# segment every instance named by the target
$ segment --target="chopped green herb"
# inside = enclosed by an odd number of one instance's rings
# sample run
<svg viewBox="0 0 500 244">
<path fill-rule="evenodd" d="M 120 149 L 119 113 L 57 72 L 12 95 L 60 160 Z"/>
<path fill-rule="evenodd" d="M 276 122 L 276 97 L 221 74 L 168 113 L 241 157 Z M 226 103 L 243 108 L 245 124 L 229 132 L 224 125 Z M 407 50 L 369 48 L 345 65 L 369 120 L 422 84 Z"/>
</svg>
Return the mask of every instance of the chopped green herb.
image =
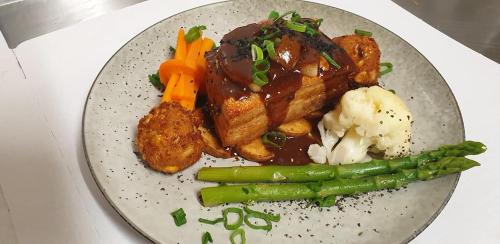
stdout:
<svg viewBox="0 0 500 244">
<path fill-rule="evenodd" d="M 171 215 L 173 218 L 176 225 L 176 226 L 180 226 L 185 224 L 187 223 L 186 216 L 186 215 L 183 209 L 181 208 L 180 208 L 175 211 L 171 213 Z"/>
<path fill-rule="evenodd" d="M 385 63 L 380 63 L 380 68 L 385 67 L 385 69 L 381 69 L 380 72 L 379 76 L 382 76 L 388 73 L 392 72 L 393 68 L 393 64 L 389 62 L 383 62 Z"/>
<path fill-rule="evenodd" d="M 255 44 L 251 44 L 251 48 L 252 60 L 255 61 L 263 60 L 264 59 L 264 55 L 262 50 L 259 46 Z"/>
<path fill-rule="evenodd" d="M 293 12 L 290 20 L 293 22 L 299 22 L 297 21 L 301 20 L 301 18 L 300 14 L 296 13 L 298 12 Z"/>
<path fill-rule="evenodd" d="M 320 207 L 330 207 L 335 205 L 336 201 L 336 196 L 332 195 L 326 197 L 313 199 L 312 201 L 318 205 Z"/>
<path fill-rule="evenodd" d="M 318 29 L 321 25 L 323 21 L 323 20 L 324 19 L 320 18 L 315 20 L 317 28 L 318 26 Z"/>
<path fill-rule="evenodd" d="M 372 32 L 367 31 L 359 29 L 355 29 L 355 31 L 354 31 L 356 35 L 363 36 L 371 37 L 372 36 Z"/>
<path fill-rule="evenodd" d="M 396 94 L 395 90 L 393 89 L 391 89 L 387 90 L 394 94 Z"/>
<path fill-rule="evenodd" d="M 176 50 L 173 46 L 169 46 L 169 51 L 171 55 L 175 55 Z"/>
<path fill-rule="evenodd" d="M 236 244 L 236 239 L 235 241 L 236 236 L 240 236 L 241 240 L 240 244 L 245 244 L 246 242 L 245 231 L 242 229 L 236 229 L 230 234 L 230 238 L 231 244 Z"/>
<path fill-rule="evenodd" d="M 158 72 L 154 74 L 148 75 L 149 82 L 157 89 L 161 91 L 162 91 L 166 88 L 160 80 L 159 74 L 159 70 Z"/>
<path fill-rule="evenodd" d="M 273 10 L 269 13 L 268 18 L 268 19 L 273 20 L 273 21 L 279 18 L 280 17 L 278 12 L 274 10 Z"/>
<path fill-rule="evenodd" d="M 287 21 L 286 23 L 286 27 L 291 30 L 299 32 L 305 32 L 307 28 L 307 25 L 300 23 L 291 21 Z"/>
<path fill-rule="evenodd" d="M 252 74 L 252 79 L 253 83 L 254 83 L 259 86 L 263 86 L 267 84 L 268 82 L 268 78 L 266 73 L 262 72 L 256 72 Z"/>
<path fill-rule="evenodd" d="M 270 62 L 266 59 L 259 59 L 254 62 L 252 66 L 252 71 L 255 72 L 262 72 L 266 73 L 269 71 L 270 67 Z"/>
<path fill-rule="evenodd" d="M 234 230 L 240 227 L 243 222 L 243 210 L 239 208 L 231 207 L 223 210 L 223 219 L 224 227 L 228 230 Z M 234 213 L 238 215 L 238 220 L 233 223 L 228 223 L 228 214 L 230 213 Z"/>
<path fill-rule="evenodd" d="M 317 32 L 313 27 L 312 28 L 310 24 L 306 24 L 306 28 L 305 33 L 309 35 L 310 36 L 316 36 L 314 35 L 318 34 L 318 30 Z"/>
<path fill-rule="evenodd" d="M 288 11 L 284 13 L 275 20 L 280 19 L 281 19 L 291 14 L 297 13 L 295 12 L 297 11 Z"/>
<path fill-rule="evenodd" d="M 185 37 L 186 42 L 190 43 L 201 37 L 201 34 L 202 30 L 206 30 L 206 26 L 202 25 L 198 26 L 195 26 L 189 29 Z"/>
<path fill-rule="evenodd" d="M 275 58 L 276 56 L 275 48 L 274 46 L 274 42 L 269 40 L 264 40 L 263 44 L 265 47 L 268 54 L 270 58 Z"/>
<path fill-rule="evenodd" d="M 262 137 L 262 142 L 265 144 L 275 147 L 279 148 L 283 146 L 285 143 L 287 139 L 286 135 L 280 132 L 274 131 L 273 131 L 265 133 Z"/>
<path fill-rule="evenodd" d="M 213 241 L 212 237 L 209 232 L 205 232 L 202 236 L 202 244 L 214 243 L 213 242 Z"/>
<path fill-rule="evenodd" d="M 247 207 L 244 207 L 244 211 L 248 214 L 252 213 L 255 214 L 263 216 L 265 218 L 269 219 L 271 221 L 276 222 L 280 221 L 280 216 L 279 214 L 275 215 L 268 213 L 261 212 L 259 211 L 253 210 Z"/>
<path fill-rule="evenodd" d="M 331 56 L 327 53 L 323 51 L 322 53 L 321 51 L 321 55 L 333 66 L 337 69 L 339 69 L 342 67 L 337 63 L 335 61 Z"/>
<path fill-rule="evenodd" d="M 264 230 L 269 231 L 272 229 L 272 225 L 270 220 L 261 215 L 254 213 L 249 213 L 244 216 L 244 221 L 246 225 L 253 229 L 260 229 Z M 250 219 L 251 218 L 261 219 L 265 221 L 267 223 L 264 225 L 257 225 L 251 222 Z"/>
<path fill-rule="evenodd" d="M 222 222 L 225 220 L 222 218 L 218 218 L 213 220 L 203 219 L 205 218 L 200 218 L 197 220 L 201 223 L 207 224 L 214 225 L 220 222 Z"/>
</svg>

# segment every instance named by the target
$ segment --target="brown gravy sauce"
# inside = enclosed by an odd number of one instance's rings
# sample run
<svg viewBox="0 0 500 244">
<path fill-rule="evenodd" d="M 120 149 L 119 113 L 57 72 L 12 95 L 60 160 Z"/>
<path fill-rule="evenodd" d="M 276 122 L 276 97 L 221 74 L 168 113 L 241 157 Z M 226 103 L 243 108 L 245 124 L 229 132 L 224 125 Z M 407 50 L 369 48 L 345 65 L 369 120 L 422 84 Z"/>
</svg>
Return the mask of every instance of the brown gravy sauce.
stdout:
<svg viewBox="0 0 500 244">
<path fill-rule="evenodd" d="M 335 57 L 336 62 L 342 67 L 337 70 L 332 66 L 326 71 L 319 70 L 319 75 L 324 81 L 328 97 L 339 97 L 349 89 L 348 80 L 356 67 L 342 48 L 340 48 L 321 32 L 314 39 L 303 34 L 283 28 L 281 35 L 287 35 L 291 38 L 301 43 L 300 59 L 294 69 L 286 70 L 278 63 L 270 61 L 271 67 L 268 73 L 269 83 L 261 88 L 262 90 L 258 93 L 265 106 L 269 120 L 269 129 L 275 128 L 284 122 L 288 111 L 288 106 L 295 96 L 295 92 L 302 87 L 302 75 L 298 66 L 319 62 L 321 50 L 326 50 L 331 57 Z M 254 39 L 261 31 L 263 25 L 254 23 L 234 29 L 223 37 L 219 49 L 208 53 L 206 57 L 209 67 L 215 64 L 216 68 L 208 68 L 219 78 L 208 81 L 216 83 L 211 91 L 213 104 L 222 104 L 225 99 L 232 98 L 238 100 L 248 98 L 253 92 L 247 87 L 252 81 L 252 61 L 250 45 Z M 307 152 L 309 145 L 320 142 L 316 134 L 298 137 L 289 137 L 283 147 L 279 148 L 268 147 L 275 154 L 275 158 L 263 163 L 278 164 L 306 164 L 311 162 Z M 310 124 L 316 129 L 317 121 Z"/>
<path fill-rule="evenodd" d="M 313 144 L 319 143 L 318 139 L 310 135 L 305 135 L 298 137 L 288 137 L 283 147 L 279 148 L 273 147 L 267 147 L 267 149 L 273 152 L 275 156 L 271 159 L 265 162 L 261 162 L 264 164 L 291 165 L 300 165 L 307 164 L 312 162 L 307 152 L 310 145 Z"/>
</svg>

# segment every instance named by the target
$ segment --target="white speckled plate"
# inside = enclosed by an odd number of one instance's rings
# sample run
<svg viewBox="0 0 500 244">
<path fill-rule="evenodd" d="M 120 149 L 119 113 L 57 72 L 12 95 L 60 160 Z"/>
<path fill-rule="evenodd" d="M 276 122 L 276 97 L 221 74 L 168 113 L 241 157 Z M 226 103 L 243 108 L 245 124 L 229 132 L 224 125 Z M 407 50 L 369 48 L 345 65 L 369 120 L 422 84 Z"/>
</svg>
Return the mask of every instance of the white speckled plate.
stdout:
<svg viewBox="0 0 500 244">
<path fill-rule="evenodd" d="M 413 47 L 393 33 L 374 23 L 354 14 L 328 6 L 298 1 L 242 1 L 218 3 L 190 10 L 166 19 L 145 30 L 127 43 L 112 57 L 99 74 L 89 94 L 84 113 L 83 136 L 87 158 L 95 179 L 112 206 L 137 230 L 152 241 L 163 243 L 199 243 L 203 232 L 210 231 L 216 243 L 229 243 L 229 233 L 221 226 L 204 225 L 197 222 L 198 217 L 213 218 L 221 215 L 222 207 L 206 208 L 199 203 L 197 193 L 201 187 L 213 184 L 194 181 L 194 175 L 200 167 L 210 165 L 216 166 L 237 165 L 243 163 L 234 159 L 221 160 L 205 155 L 196 165 L 176 175 L 167 175 L 147 169 L 133 152 L 133 146 L 138 120 L 160 101 L 159 92 L 149 84 L 147 75 L 156 72 L 159 64 L 169 56 L 168 47 L 174 45 L 178 28 L 204 24 L 209 28 L 204 34 L 217 40 L 224 34 L 235 27 L 264 19 L 269 11 L 275 9 L 281 12 L 288 10 L 297 10 L 304 16 L 324 17 L 322 30 L 331 37 L 351 33 L 356 28 L 372 31 L 382 51 L 382 60 L 394 63 L 394 71 L 383 77 L 381 82 L 385 87 L 394 89 L 407 103 L 415 117 L 413 151 L 434 148 L 440 144 L 461 142 L 465 136 L 460 112 L 452 93 L 444 80 L 431 64 Z M 452 175 L 432 181 L 410 184 L 407 188 L 394 192 L 381 191 L 341 200 L 338 206 L 323 209 L 307 207 L 304 202 L 258 203 L 253 208 L 273 210 L 281 214 L 282 219 L 269 233 L 246 228 L 248 243 L 382 243 L 405 243 L 412 239 L 430 224 L 448 201 L 458 181 L 459 175 Z M 188 224 L 176 228 L 169 212 L 181 207 L 186 211 Z"/>
</svg>

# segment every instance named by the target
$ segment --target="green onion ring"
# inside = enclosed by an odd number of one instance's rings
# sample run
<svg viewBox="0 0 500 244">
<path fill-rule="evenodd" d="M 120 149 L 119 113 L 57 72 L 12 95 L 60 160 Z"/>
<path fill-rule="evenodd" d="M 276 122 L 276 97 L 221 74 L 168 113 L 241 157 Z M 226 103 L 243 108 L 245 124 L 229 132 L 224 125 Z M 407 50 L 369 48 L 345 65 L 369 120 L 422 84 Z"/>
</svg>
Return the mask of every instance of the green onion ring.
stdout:
<svg viewBox="0 0 500 244">
<path fill-rule="evenodd" d="M 207 224 L 214 225 L 220 222 L 222 222 L 225 220 L 222 218 L 218 218 L 213 220 L 203 219 L 205 218 L 200 218 L 197 220 L 201 223 Z"/>
<path fill-rule="evenodd" d="M 223 210 L 223 219 L 224 227 L 228 230 L 234 230 L 239 228 L 243 222 L 243 210 L 239 208 L 231 207 Z M 234 213 L 238 214 L 239 218 L 238 219 L 235 223 L 229 224 L 228 221 L 228 214 L 230 213 Z"/>
<path fill-rule="evenodd" d="M 269 13 L 268 18 L 268 19 L 273 20 L 273 21 L 279 18 L 280 16 L 278 12 L 274 10 L 273 10 Z"/>
<path fill-rule="evenodd" d="M 246 242 L 245 231 L 242 229 L 236 229 L 230 234 L 230 238 L 231 244 L 236 244 L 235 237 L 239 235 L 240 235 L 241 239 L 241 244 L 245 244 Z"/>
<path fill-rule="evenodd" d="M 250 228 L 258 230 L 259 229 L 269 231 L 273 228 L 272 227 L 271 221 L 263 216 L 256 213 L 249 213 L 244 216 L 244 220 L 245 224 L 249 226 Z M 264 225 L 259 225 L 253 224 L 249 219 L 251 218 L 255 218 L 264 220 L 267 223 Z"/>
<path fill-rule="evenodd" d="M 254 72 L 252 75 L 252 79 L 253 83 L 254 83 L 259 86 L 263 86 L 267 84 L 268 82 L 267 74 L 263 72 Z"/>
<path fill-rule="evenodd" d="M 337 69 L 339 69 L 342 67 L 337 63 L 335 61 L 331 56 L 327 53 L 323 51 L 322 53 L 321 51 L 321 55 L 333 66 Z"/>
<path fill-rule="evenodd" d="M 272 32 L 263 36 L 256 37 L 257 40 L 260 41 L 269 40 L 277 36 L 282 31 L 278 29 L 274 29 L 276 30 Z"/>
<path fill-rule="evenodd" d="M 274 42 L 269 40 L 264 40 L 263 45 L 265 45 L 265 47 L 269 56 L 269 57 L 274 59 L 276 56 L 275 48 L 274 46 Z"/>
<path fill-rule="evenodd" d="M 381 68 L 380 72 L 379 77 L 391 72 L 392 72 L 393 68 L 393 64 L 389 62 L 383 62 L 385 63 L 380 63 L 380 67 L 384 67 L 386 68 L 382 70 Z"/>
<path fill-rule="evenodd" d="M 355 31 L 354 31 L 356 35 L 363 36 L 372 37 L 372 32 L 367 31 L 359 29 L 355 29 Z"/>
<path fill-rule="evenodd" d="M 286 135 L 280 132 L 275 131 L 271 131 L 266 133 L 262 136 L 262 142 L 271 146 L 279 148 L 283 146 L 285 144 L 287 137 L 286 139 Z M 271 141 L 269 137 L 274 137 L 278 139 L 280 141 L 277 143 Z"/>
<path fill-rule="evenodd" d="M 299 32 L 305 32 L 307 28 L 307 25 L 295 22 L 287 21 L 286 23 L 286 27 L 291 30 Z"/>
<path fill-rule="evenodd" d="M 286 16 L 297 12 L 295 11 L 288 11 L 284 13 L 275 20 L 280 19 L 286 17 Z"/>
<path fill-rule="evenodd" d="M 212 237 L 209 232 L 205 232 L 202 236 L 202 244 L 214 243 L 213 242 L 213 241 Z"/>
<path fill-rule="evenodd" d="M 275 222 L 279 222 L 280 220 L 280 215 L 278 214 L 276 215 L 268 213 L 258 211 L 250 209 L 251 208 L 245 207 L 244 206 L 244 211 L 248 214 L 252 213 L 260 215 L 269 220 Z"/>
<path fill-rule="evenodd" d="M 198 26 L 195 26 L 189 29 L 186 35 L 185 34 L 185 39 L 187 43 L 190 43 L 201 37 L 201 32 L 202 30 L 206 30 L 206 26 L 202 25 Z"/>
<path fill-rule="evenodd" d="M 266 59 L 260 59 L 262 60 L 257 60 L 253 63 L 252 68 L 253 71 L 256 72 L 265 72 L 269 71 L 270 67 L 270 62 Z"/>
<path fill-rule="evenodd" d="M 262 60 L 264 57 L 262 49 L 257 45 L 255 44 L 251 44 L 251 49 L 252 59 L 253 61 Z"/>
</svg>

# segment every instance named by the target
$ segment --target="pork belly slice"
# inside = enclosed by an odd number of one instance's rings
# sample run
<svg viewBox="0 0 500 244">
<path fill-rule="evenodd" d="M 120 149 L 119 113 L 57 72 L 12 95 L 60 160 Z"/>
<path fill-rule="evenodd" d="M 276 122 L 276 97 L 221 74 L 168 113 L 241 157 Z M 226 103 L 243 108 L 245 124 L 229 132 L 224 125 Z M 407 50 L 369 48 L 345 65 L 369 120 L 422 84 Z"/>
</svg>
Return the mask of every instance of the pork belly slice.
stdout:
<svg viewBox="0 0 500 244">
<path fill-rule="evenodd" d="M 273 113 L 273 104 L 265 104 L 262 94 L 256 93 L 231 81 L 219 66 L 216 56 L 215 50 L 207 54 L 206 58 L 208 65 L 208 77 L 206 85 L 209 105 L 217 133 L 221 140 L 223 146 L 229 146 L 244 145 L 261 136 L 271 128 L 270 124 L 269 113 Z M 281 122 L 285 123 L 303 117 L 313 111 L 321 109 L 328 101 L 339 97 L 348 90 L 347 74 L 331 78 L 325 82 L 320 77 L 314 77 L 302 76 L 299 89 L 289 94 L 281 94 L 279 102 L 283 102 L 287 103 L 285 115 Z M 291 97 L 291 101 L 283 101 Z"/>
</svg>

